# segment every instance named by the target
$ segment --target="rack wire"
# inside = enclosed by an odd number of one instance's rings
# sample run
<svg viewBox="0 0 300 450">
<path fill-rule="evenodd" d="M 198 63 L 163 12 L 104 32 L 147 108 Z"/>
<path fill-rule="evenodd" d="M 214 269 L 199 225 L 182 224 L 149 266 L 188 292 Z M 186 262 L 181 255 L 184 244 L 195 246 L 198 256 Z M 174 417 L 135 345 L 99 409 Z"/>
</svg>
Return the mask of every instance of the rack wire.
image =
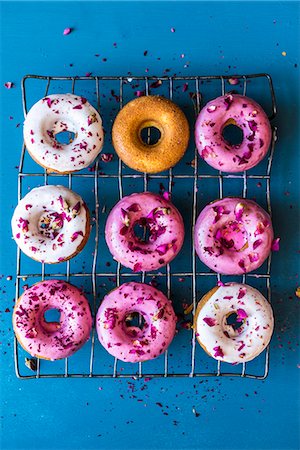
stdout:
<svg viewBox="0 0 300 450">
<path fill-rule="evenodd" d="M 27 154 L 24 143 L 21 152 L 18 179 L 18 202 L 23 197 L 23 181 L 25 177 L 42 177 L 46 186 L 49 182 L 49 177 L 65 177 L 68 182 L 68 187 L 72 190 L 72 181 L 78 179 L 90 179 L 93 183 L 95 196 L 94 203 L 95 245 L 93 255 L 91 271 L 78 273 L 70 270 L 70 260 L 66 264 L 66 273 L 47 273 L 47 265 L 41 262 L 41 271 L 37 273 L 22 273 L 20 261 L 20 248 L 17 249 L 16 278 L 16 299 L 19 299 L 21 288 L 20 283 L 22 279 L 38 278 L 42 280 L 52 277 L 64 277 L 68 282 L 71 277 L 83 277 L 91 280 L 92 296 L 91 309 L 94 317 L 96 313 L 97 299 L 97 281 L 103 277 L 115 277 L 118 287 L 126 277 L 139 278 L 141 282 L 145 282 L 145 276 L 158 277 L 164 281 L 167 296 L 171 299 L 172 277 L 191 277 L 192 286 L 191 293 L 191 300 L 193 307 L 192 315 L 195 315 L 197 300 L 197 281 L 203 277 L 215 277 L 217 282 L 222 279 L 218 273 L 199 271 L 197 267 L 197 259 L 194 247 L 194 228 L 198 212 L 197 207 L 198 193 L 197 184 L 200 179 L 214 179 L 218 184 L 219 198 L 223 198 L 223 184 L 225 179 L 241 179 L 243 184 L 242 195 L 246 199 L 248 187 L 248 180 L 266 180 L 266 200 L 268 212 L 271 216 L 270 185 L 272 163 L 276 138 L 276 127 L 272 126 L 272 138 L 265 173 L 256 175 L 245 172 L 238 174 L 228 174 L 220 172 L 212 173 L 202 173 L 199 169 L 197 148 L 194 150 L 193 174 L 176 174 L 171 168 L 167 174 L 157 175 L 150 175 L 137 173 L 133 175 L 124 174 L 122 161 L 118 160 L 118 174 L 107 174 L 99 173 L 99 160 L 96 161 L 93 173 L 75 173 L 67 175 L 55 174 L 49 174 L 45 171 L 30 173 L 24 171 L 24 160 Z M 148 180 L 153 179 L 162 179 L 166 181 L 170 193 L 175 179 L 189 179 L 193 185 L 193 191 L 190 204 L 192 220 L 192 262 L 191 269 L 186 271 L 171 271 L 171 265 L 167 265 L 165 273 L 156 272 L 143 274 L 122 273 L 121 266 L 118 262 L 116 272 L 109 270 L 102 272 L 97 272 L 97 262 L 99 246 L 99 179 L 114 179 L 118 182 L 119 199 L 123 197 L 123 181 L 128 178 L 139 179 L 143 181 L 144 192 L 148 190 Z M 230 369 L 231 365 L 217 361 L 215 370 L 196 370 L 196 350 L 197 346 L 195 330 L 191 330 L 187 335 L 187 339 L 190 343 L 190 368 L 186 371 L 170 371 L 168 350 L 164 353 L 163 368 L 157 372 L 145 370 L 144 363 L 138 363 L 136 372 L 118 370 L 119 361 L 112 358 L 111 373 L 105 373 L 95 370 L 95 346 L 99 344 L 96 339 L 94 326 L 92 332 L 89 359 L 89 371 L 82 373 L 70 373 L 68 358 L 65 359 L 64 368 L 60 373 L 46 373 L 42 370 L 43 360 L 37 359 L 36 372 L 24 371 L 24 364 L 17 339 L 14 339 L 14 355 L 15 369 L 17 377 L 23 379 L 46 378 L 110 378 L 175 377 L 203 377 L 224 376 L 263 379 L 267 377 L 269 368 L 269 347 L 265 350 L 264 355 L 263 373 L 257 374 L 247 372 L 247 363 L 238 364 L 241 370 L 237 372 Z M 263 79 L 267 81 L 271 103 L 269 117 L 270 122 L 275 118 L 277 109 L 275 95 L 271 76 L 265 73 L 248 75 L 180 76 L 147 77 L 121 76 L 123 77 L 105 76 L 66 77 L 27 75 L 22 80 L 22 94 L 24 117 L 27 113 L 27 104 L 26 81 L 30 79 L 44 81 L 46 85 L 44 95 L 48 94 L 52 82 L 56 81 L 72 83 L 72 93 L 76 92 L 76 81 L 88 81 L 95 89 L 98 109 L 100 113 L 100 93 L 99 84 L 113 81 L 119 83 L 119 105 L 121 110 L 124 103 L 123 92 L 124 84 L 135 82 L 144 83 L 145 95 L 150 95 L 150 82 L 160 81 L 168 84 L 168 97 L 173 100 L 173 84 L 180 81 L 193 84 L 195 91 L 192 101 L 196 118 L 200 111 L 202 102 L 202 89 L 203 83 L 212 81 L 220 83 L 220 95 L 224 95 L 226 91 L 226 83 L 230 78 L 238 79 L 242 85 L 242 94 L 246 96 L 248 83 L 257 79 Z M 268 259 L 265 273 L 250 273 L 242 276 L 243 284 L 248 279 L 260 279 L 265 283 L 268 301 L 271 302 L 271 281 L 270 277 L 271 259 L 271 254 Z M 101 115 L 105 115 L 105 110 L 101 109 Z M 226 369 L 222 370 L 225 364 Z"/>
</svg>

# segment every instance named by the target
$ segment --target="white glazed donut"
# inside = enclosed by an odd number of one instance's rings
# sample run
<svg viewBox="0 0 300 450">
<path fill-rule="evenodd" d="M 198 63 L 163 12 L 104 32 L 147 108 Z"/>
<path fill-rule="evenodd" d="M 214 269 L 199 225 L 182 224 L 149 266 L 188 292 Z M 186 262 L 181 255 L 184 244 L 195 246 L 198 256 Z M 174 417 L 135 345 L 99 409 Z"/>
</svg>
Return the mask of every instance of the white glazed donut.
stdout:
<svg viewBox="0 0 300 450">
<path fill-rule="evenodd" d="M 269 343 L 273 332 L 274 324 L 273 312 L 271 306 L 262 294 L 256 289 L 246 284 L 234 283 L 228 283 L 228 284 L 214 288 L 204 295 L 198 304 L 194 320 L 194 326 L 198 342 L 208 354 L 218 360 L 234 364 L 251 361 L 265 349 Z M 229 317 L 234 319 L 233 324 L 229 324 Z"/>
<path fill-rule="evenodd" d="M 71 258 L 81 251 L 88 239 L 90 231 L 89 211 L 82 198 L 74 192 L 62 186 L 55 186 L 49 185 L 32 189 L 18 204 L 14 212 L 11 223 L 14 240 L 23 252 L 31 258 L 41 262 L 49 263 L 56 263 L 64 261 Z"/>
<path fill-rule="evenodd" d="M 70 94 L 54 94 L 43 98 L 34 104 L 28 113 L 24 123 L 24 140 L 28 151 L 33 159 L 39 164 L 50 172 L 67 173 L 78 171 L 90 165 L 100 152 L 103 146 L 103 136 L 102 121 L 100 116 L 94 107 L 83 97 Z M 67 131 L 75 133 L 75 137 L 73 141 L 68 144 L 59 144 L 55 138 L 55 135 L 63 131 Z"/>
</svg>

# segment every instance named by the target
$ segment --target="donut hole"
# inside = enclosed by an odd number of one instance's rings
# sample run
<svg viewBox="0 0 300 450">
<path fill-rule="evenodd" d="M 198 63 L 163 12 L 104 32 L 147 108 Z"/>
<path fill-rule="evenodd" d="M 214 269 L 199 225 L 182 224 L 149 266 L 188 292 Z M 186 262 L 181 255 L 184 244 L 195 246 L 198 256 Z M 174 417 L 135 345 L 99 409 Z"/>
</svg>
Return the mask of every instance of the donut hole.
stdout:
<svg viewBox="0 0 300 450">
<path fill-rule="evenodd" d="M 61 314 L 60 310 L 55 308 L 53 308 L 46 310 L 44 313 L 44 321 L 47 323 L 60 323 L 61 318 Z"/>
<path fill-rule="evenodd" d="M 64 131 L 58 132 L 54 137 L 57 143 L 61 145 L 67 145 L 73 142 L 76 137 L 76 135 L 75 133 L 71 131 L 66 130 Z"/>
<path fill-rule="evenodd" d="M 240 330 L 244 323 L 244 319 L 239 318 L 238 314 L 235 312 L 230 312 L 226 317 L 226 325 L 230 326 L 235 331 Z"/>
<path fill-rule="evenodd" d="M 224 140 L 228 145 L 233 147 L 242 145 L 243 140 L 244 136 L 243 134 L 243 130 L 234 122 L 229 121 L 225 124 L 222 131 L 222 136 Z"/>
<path fill-rule="evenodd" d="M 143 243 L 148 243 L 151 235 L 151 231 L 149 226 L 146 222 L 146 220 L 144 224 L 144 221 L 139 221 L 141 222 L 136 222 L 133 227 L 133 232 L 135 237 L 138 242 Z"/>
<path fill-rule="evenodd" d="M 151 146 L 155 145 L 160 141 L 161 137 L 161 131 L 155 126 L 146 126 L 148 127 L 143 127 L 140 131 L 140 138 L 143 143 L 143 144 Z"/>
<path fill-rule="evenodd" d="M 144 317 L 141 313 L 134 311 L 131 312 L 127 314 L 126 314 L 124 322 L 125 324 L 125 329 L 126 333 L 134 337 L 137 337 L 141 335 L 147 323 Z"/>
</svg>

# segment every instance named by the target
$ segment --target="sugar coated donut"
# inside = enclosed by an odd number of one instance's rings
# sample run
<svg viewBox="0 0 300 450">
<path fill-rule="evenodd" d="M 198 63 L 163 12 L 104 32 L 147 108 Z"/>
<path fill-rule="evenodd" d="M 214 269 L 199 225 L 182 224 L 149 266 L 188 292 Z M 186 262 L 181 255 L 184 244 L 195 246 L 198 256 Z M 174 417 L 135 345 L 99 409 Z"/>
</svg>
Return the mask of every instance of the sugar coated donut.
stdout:
<svg viewBox="0 0 300 450">
<path fill-rule="evenodd" d="M 126 104 L 118 114 L 113 125 L 112 132 L 113 145 L 118 155 L 126 165 L 135 170 L 148 173 L 156 173 L 164 171 L 176 165 L 178 161 L 182 158 L 187 148 L 189 139 L 189 127 L 188 122 L 184 114 L 176 104 L 166 98 L 159 96 L 144 96 L 133 100 Z M 148 145 L 144 143 L 141 137 L 142 130 L 149 127 L 154 127 L 158 129 L 161 135 L 157 143 L 153 145 Z"/>
<path fill-rule="evenodd" d="M 123 198 L 114 206 L 109 215 L 106 223 L 105 232 L 105 238 L 110 251 L 115 259 L 123 265 L 133 270 L 134 272 L 143 271 L 155 270 L 169 263 L 179 252 L 182 246 L 184 238 L 184 229 L 183 220 L 177 208 L 168 200 L 161 196 L 148 192 L 143 193 L 136 193 Z M 136 236 L 135 231 L 136 226 L 143 227 L 149 231 L 149 236 L 148 240 L 141 239 Z"/>
<path fill-rule="evenodd" d="M 11 223 L 14 240 L 23 252 L 28 256 L 38 261 L 48 263 L 57 263 L 68 260 L 82 250 L 88 239 L 90 231 L 90 222 L 88 209 L 82 198 L 78 194 L 63 186 L 57 186 L 49 185 L 32 189 L 18 204 L 14 212 Z"/>
<path fill-rule="evenodd" d="M 123 361 L 132 363 L 144 361 L 156 358 L 164 352 L 170 344 L 175 334 L 176 318 L 171 302 L 165 296 L 162 292 L 149 285 L 133 282 L 128 282 L 113 290 L 109 294 L 105 296 L 98 310 L 96 320 L 96 326 L 99 339 L 101 343 L 108 352 L 115 357 Z M 133 314 L 138 314 L 143 318 L 144 324 L 140 326 L 131 326 L 129 322 Z"/>
<path fill-rule="evenodd" d="M 197 119 L 195 127 L 195 139 L 197 148 L 200 156 L 210 165 L 218 170 L 231 173 L 245 171 L 255 166 L 264 158 L 268 151 L 270 145 L 272 132 L 268 117 L 260 105 L 250 98 L 241 95 L 233 94 L 227 94 L 211 101 L 202 109 Z M 243 133 L 243 139 L 241 143 L 237 145 L 232 145 L 224 139 L 222 134 L 225 127 L 230 124 L 235 125 L 241 129 Z"/>
<path fill-rule="evenodd" d="M 25 290 L 18 300 L 14 308 L 13 317 L 13 327 L 17 338 L 21 346 L 29 353 L 33 356 L 43 359 L 54 360 L 65 358 L 71 355 L 82 347 L 82 346 L 89 338 L 92 325 L 92 318 L 88 301 L 82 292 L 76 287 L 62 280 L 46 280 L 38 283 Z M 47 322 L 44 315 L 46 311 L 54 309 L 60 312 L 60 318 L 59 322 Z"/>
<path fill-rule="evenodd" d="M 225 198 L 211 203 L 202 210 L 197 220 L 195 227 L 195 249 L 201 261 L 211 269 L 219 273 L 232 275 L 246 273 L 254 270 L 261 266 L 270 253 L 273 240 L 273 230 L 270 215 L 257 204 L 253 201 L 242 198 Z"/>
<path fill-rule="evenodd" d="M 194 319 L 194 327 L 197 339 L 199 343 L 208 354 L 218 360 L 234 364 L 242 362 L 250 361 L 260 354 L 267 346 L 270 342 L 274 326 L 274 321 L 272 309 L 270 305 L 263 295 L 256 289 L 248 285 L 236 283 L 230 283 L 223 286 L 214 288 L 204 295 L 198 304 Z"/>
<path fill-rule="evenodd" d="M 35 161 L 49 172 L 69 173 L 80 170 L 90 165 L 98 155 L 103 146 L 103 136 L 102 121 L 100 116 L 96 110 L 84 97 L 70 94 L 54 94 L 43 98 L 33 105 L 26 117 L 24 124 L 24 138 L 27 150 Z M 73 141 L 67 144 L 62 144 L 57 141 L 55 136 L 59 133 L 65 131 L 75 133 L 75 137 Z"/>
</svg>

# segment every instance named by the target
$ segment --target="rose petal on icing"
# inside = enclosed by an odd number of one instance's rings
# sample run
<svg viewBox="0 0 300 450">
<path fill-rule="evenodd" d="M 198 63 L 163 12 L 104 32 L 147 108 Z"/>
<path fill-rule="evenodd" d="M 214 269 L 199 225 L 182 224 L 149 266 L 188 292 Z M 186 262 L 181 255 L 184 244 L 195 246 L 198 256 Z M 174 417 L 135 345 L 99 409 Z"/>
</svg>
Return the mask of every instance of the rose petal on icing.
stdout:
<svg viewBox="0 0 300 450">
<path fill-rule="evenodd" d="M 239 319 L 243 320 L 248 317 L 248 315 L 244 309 L 240 308 L 238 309 L 237 310 L 237 319 Z"/>
<path fill-rule="evenodd" d="M 81 209 L 81 204 L 79 200 L 72 209 L 71 213 L 72 213 L 73 218 L 77 216 L 79 213 Z"/>
<path fill-rule="evenodd" d="M 72 108 L 77 110 L 78 109 L 82 109 L 82 105 L 80 104 L 75 106 Z"/>
<path fill-rule="evenodd" d="M 205 146 L 202 151 L 201 153 L 201 157 L 204 159 L 208 157 L 214 157 L 218 156 L 216 154 L 210 146 Z"/>
<path fill-rule="evenodd" d="M 230 107 L 233 101 L 233 96 L 230 94 L 224 98 L 224 102 L 226 106 L 226 110 L 228 110 Z"/>
<path fill-rule="evenodd" d="M 137 212 L 141 210 L 141 206 L 137 203 L 134 203 L 128 207 L 127 210 L 128 211 L 133 212 Z"/>
<path fill-rule="evenodd" d="M 79 232 L 74 232 L 71 237 L 71 242 L 74 242 L 77 238 L 79 236 L 83 236 L 83 232 L 81 231 L 77 231 Z"/>
<path fill-rule="evenodd" d="M 246 294 L 247 290 L 246 288 L 240 288 L 239 290 L 238 297 L 236 298 L 240 299 L 243 298 Z"/>
<path fill-rule="evenodd" d="M 136 273 L 137 272 L 141 271 L 142 267 L 142 264 L 138 262 L 139 263 L 134 264 L 133 271 L 134 272 Z"/>
<path fill-rule="evenodd" d="M 280 246 L 279 241 L 280 243 L 280 239 L 279 237 L 273 240 L 271 249 L 276 252 L 280 250 Z"/>
<path fill-rule="evenodd" d="M 121 219 L 123 223 L 124 223 L 126 227 L 129 227 L 130 223 L 130 221 L 127 211 L 122 208 L 121 209 Z"/>
<path fill-rule="evenodd" d="M 72 31 L 72 29 L 70 28 L 65 28 L 63 32 L 63 35 L 67 35 L 71 33 Z"/>
<path fill-rule="evenodd" d="M 223 358 L 224 356 L 224 354 L 222 348 L 219 346 L 217 346 L 213 348 L 214 352 L 215 350 L 214 357 L 219 357 Z"/>
<path fill-rule="evenodd" d="M 159 254 L 160 255 L 162 256 L 166 254 L 170 247 L 169 248 L 169 244 L 161 244 L 163 245 L 159 245 L 156 249 Z"/>
<path fill-rule="evenodd" d="M 246 272 L 245 263 L 244 259 L 241 259 L 238 263 L 239 267 L 241 267 L 242 268 L 244 272 Z"/>
<path fill-rule="evenodd" d="M 240 202 L 236 204 L 234 212 L 235 216 L 237 221 L 240 221 L 244 212 L 245 207 L 243 203 Z"/>
<path fill-rule="evenodd" d="M 216 319 L 212 318 L 206 317 L 202 319 L 204 320 L 203 321 L 210 327 L 211 327 L 215 326 L 216 322 Z"/>
<path fill-rule="evenodd" d="M 250 253 L 248 256 L 251 263 L 256 262 L 259 260 L 259 254 L 257 253 Z"/>
<path fill-rule="evenodd" d="M 262 239 L 260 239 L 256 240 L 253 244 L 253 250 L 254 250 L 259 247 L 262 243 L 263 242 Z"/>
</svg>

